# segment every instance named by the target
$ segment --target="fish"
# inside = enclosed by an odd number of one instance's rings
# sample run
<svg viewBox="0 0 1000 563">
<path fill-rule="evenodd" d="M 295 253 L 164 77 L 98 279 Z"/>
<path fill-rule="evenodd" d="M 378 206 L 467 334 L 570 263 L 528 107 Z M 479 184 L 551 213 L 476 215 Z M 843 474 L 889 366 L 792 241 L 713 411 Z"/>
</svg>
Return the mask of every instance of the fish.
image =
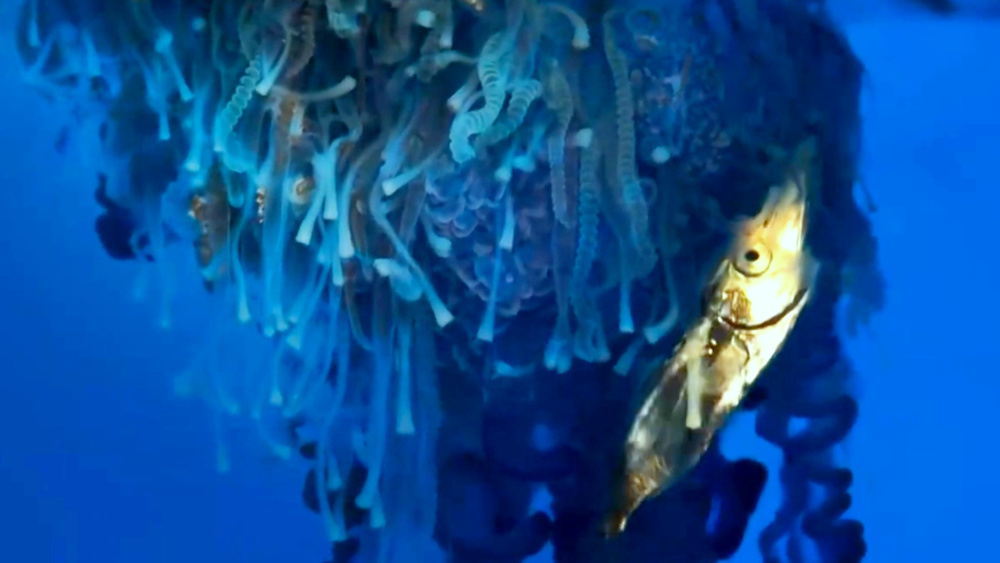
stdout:
<svg viewBox="0 0 1000 563">
<path fill-rule="evenodd" d="M 808 203 L 817 184 L 818 160 L 815 140 L 806 141 L 792 151 L 781 184 L 771 188 L 758 215 L 738 221 L 731 244 L 704 289 L 701 312 L 686 331 L 671 356 L 654 376 L 630 426 L 612 486 L 610 507 L 604 523 L 605 536 L 613 537 L 624 531 L 629 517 L 645 500 L 666 490 L 697 464 L 730 414 L 735 410 L 784 343 L 808 301 L 818 272 L 818 263 L 806 246 Z"/>
</svg>

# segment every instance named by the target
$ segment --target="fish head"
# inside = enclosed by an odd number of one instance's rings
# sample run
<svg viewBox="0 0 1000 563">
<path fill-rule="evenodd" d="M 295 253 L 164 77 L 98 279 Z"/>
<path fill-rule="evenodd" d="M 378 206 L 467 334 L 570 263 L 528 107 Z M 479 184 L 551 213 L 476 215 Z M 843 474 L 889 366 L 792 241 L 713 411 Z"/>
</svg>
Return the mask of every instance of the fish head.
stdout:
<svg viewBox="0 0 1000 563">
<path fill-rule="evenodd" d="M 782 185 L 772 187 L 758 215 L 739 222 L 731 246 L 711 286 L 710 307 L 716 316 L 735 330 L 758 332 L 780 323 L 791 316 L 789 327 L 806 301 L 817 272 L 817 264 L 806 247 L 807 217 L 815 158 L 815 146 L 811 142 L 799 147 Z"/>
</svg>

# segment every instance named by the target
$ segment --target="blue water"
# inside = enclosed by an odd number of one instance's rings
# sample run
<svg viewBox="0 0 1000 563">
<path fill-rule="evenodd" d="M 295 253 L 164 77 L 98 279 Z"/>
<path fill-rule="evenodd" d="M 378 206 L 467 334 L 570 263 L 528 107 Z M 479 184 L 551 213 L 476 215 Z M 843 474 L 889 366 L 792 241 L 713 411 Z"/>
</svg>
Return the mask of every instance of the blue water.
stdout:
<svg viewBox="0 0 1000 563">
<path fill-rule="evenodd" d="M 231 440 L 233 469 L 226 477 L 215 474 L 211 418 L 204 406 L 172 397 L 171 380 L 199 349 L 207 301 L 192 272 L 181 271 L 172 329 L 159 328 L 157 301 L 134 302 L 135 264 L 109 261 L 91 231 L 97 209 L 92 200 L 93 177 L 82 134 L 62 156 L 52 146 L 65 117 L 20 84 L 13 53 L 0 48 L 5 103 L 0 104 L 0 146 L 5 184 L 0 192 L 0 504 L 0 561 L 18 563 L 108 563 L 163 562 L 320 563 L 326 554 L 318 519 L 303 507 L 299 497 L 303 466 L 270 462 L 252 438 Z M 860 375 L 861 419 L 842 454 L 855 473 L 853 516 L 866 524 L 870 561 L 894 563 L 989 560 L 995 558 L 996 514 L 1000 493 L 994 461 L 1000 383 L 993 352 L 998 345 L 995 250 L 1000 148 L 1000 25 L 906 21 L 891 18 L 854 23 L 849 36 L 870 70 L 866 107 L 864 175 L 880 207 L 874 221 L 882 249 L 881 262 L 890 290 L 888 307 L 850 348 Z M 779 453 L 753 435 L 751 420 L 744 419 L 726 435 L 724 447 L 731 456 L 752 454 L 775 466 Z M 760 561 L 754 539 L 773 513 L 779 498 L 777 481 L 772 479 L 736 562 Z"/>
</svg>

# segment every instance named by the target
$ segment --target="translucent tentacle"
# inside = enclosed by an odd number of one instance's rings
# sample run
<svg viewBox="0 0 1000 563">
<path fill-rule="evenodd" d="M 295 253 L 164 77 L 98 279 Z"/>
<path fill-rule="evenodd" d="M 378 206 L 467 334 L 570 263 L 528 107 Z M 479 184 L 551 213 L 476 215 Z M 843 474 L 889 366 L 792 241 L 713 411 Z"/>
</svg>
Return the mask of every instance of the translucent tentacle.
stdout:
<svg viewBox="0 0 1000 563">
<path fill-rule="evenodd" d="M 338 219 L 337 172 L 338 159 L 340 148 L 348 137 L 341 137 L 332 142 L 326 151 L 317 152 L 312 159 L 312 167 L 316 188 L 310 205 L 296 232 L 295 240 L 300 244 L 309 246 L 316 228 L 317 223 L 322 213 L 322 218 L 327 221 L 333 221 Z"/>
<path fill-rule="evenodd" d="M 613 370 L 617 375 L 626 376 L 633 369 L 635 362 L 645 343 L 644 338 L 634 338 L 625 351 L 614 365 Z"/>
<path fill-rule="evenodd" d="M 571 368 L 573 355 L 573 346 L 570 322 L 570 271 L 566 271 L 573 267 L 569 262 L 573 250 L 572 231 L 563 227 L 556 221 L 552 234 L 552 245 L 553 261 L 552 272 L 556 293 L 557 317 L 554 331 L 546 347 L 544 355 L 545 366 L 549 369 L 563 374 Z"/>
<path fill-rule="evenodd" d="M 615 42 L 612 20 L 616 14 L 612 9 L 603 17 L 603 27 L 605 54 L 611 69 L 615 90 L 616 123 L 618 139 L 616 165 L 616 173 L 630 221 L 630 239 L 635 248 L 639 263 L 632 265 L 630 277 L 642 277 L 655 265 L 656 254 L 650 238 L 648 222 L 648 208 L 639 179 L 636 160 L 634 119 L 635 115 L 634 98 L 629 77 L 627 60 Z"/>
<path fill-rule="evenodd" d="M 346 531 L 343 519 L 343 500 L 346 495 L 338 495 L 336 507 L 330 506 L 329 493 L 341 489 L 343 483 L 337 457 L 330 447 L 333 429 L 339 417 L 347 389 L 347 381 L 350 371 L 351 335 L 347 318 L 341 318 L 337 325 L 337 367 L 333 402 L 327 409 L 320 426 L 320 431 L 317 442 L 316 492 L 321 514 L 328 538 L 332 543 L 346 539 Z"/>
<path fill-rule="evenodd" d="M 261 63 L 259 58 L 254 58 L 248 66 L 235 91 L 229 101 L 220 113 L 214 129 L 214 150 L 219 153 L 224 152 L 228 136 L 232 134 L 234 128 L 246 109 L 255 90 L 261 79 Z"/>
<path fill-rule="evenodd" d="M 380 501 L 379 488 L 389 436 L 388 427 L 388 404 L 393 375 L 393 344 L 397 326 L 392 317 L 393 313 L 388 310 L 391 306 L 385 288 L 375 286 L 375 301 L 372 310 L 375 329 L 373 357 L 375 367 L 371 384 L 369 415 L 365 437 L 365 458 L 363 462 L 367 469 L 366 479 L 354 503 L 363 509 L 371 509 Z"/>
<path fill-rule="evenodd" d="M 509 35 L 505 32 L 499 32 L 490 37 L 483 47 L 477 66 L 477 72 L 484 96 L 485 104 L 481 109 L 459 115 L 453 122 L 449 133 L 450 141 L 449 147 L 453 158 L 459 164 L 470 161 L 476 154 L 469 140 L 473 135 L 480 134 L 496 121 L 504 104 L 507 78 L 507 71 L 504 67 L 504 58 L 509 45 Z"/>
<path fill-rule="evenodd" d="M 307 3 L 289 27 L 295 31 L 295 40 L 289 44 L 290 58 L 284 71 L 283 79 L 287 81 L 299 75 L 306 67 L 312 59 L 316 50 L 315 36 L 316 26 L 316 16 L 315 9 L 311 4 Z"/>
<path fill-rule="evenodd" d="M 547 144 L 551 186 L 551 194 L 555 218 L 566 227 L 570 225 L 567 196 L 565 161 L 566 137 L 574 111 L 574 102 L 569 83 L 555 59 L 548 61 L 543 68 L 545 72 L 546 102 L 548 109 L 556 115 L 556 125 L 549 135 Z"/>
<path fill-rule="evenodd" d="M 278 81 L 288 69 L 294 44 L 292 30 L 286 26 L 283 43 L 284 47 L 277 59 L 269 66 L 262 66 L 262 76 L 255 89 L 258 94 L 262 96 L 267 96 Z"/>
<path fill-rule="evenodd" d="M 420 285 L 439 326 L 443 327 L 450 323 L 454 318 L 453 314 L 449 311 L 432 285 L 421 267 L 414 258 L 393 227 L 389 223 L 386 217 L 382 195 L 384 195 L 381 189 L 372 189 L 369 199 L 369 208 L 373 219 L 382 232 L 387 236 L 397 255 L 397 259 L 408 268 L 413 277 Z"/>
<path fill-rule="evenodd" d="M 850 504 L 851 471 L 837 467 L 833 448 L 846 438 L 857 420 L 858 405 L 847 389 L 852 370 L 844 358 L 833 324 L 833 304 L 821 301 L 805 312 L 793 337 L 800 341 L 788 344 L 808 345 L 810 353 L 788 360 L 781 373 L 787 373 L 792 380 L 775 382 L 767 381 L 765 400 L 758 415 L 756 428 L 759 435 L 782 449 L 784 463 L 781 474 L 784 500 L 773 522 L 766 527 L 759 537 L 759 547 L 766 561 L 780 561 L 779 543 L 785 538 L 793 538 L 799 529 L 813 543 L 823 562 L 861 562 L 867 550 L 863 535 L 863 527 L 859 522 L 840 518 Z M 789 540 L 787 560 L 799 560 L 806 553 L 802 542 Z M 793 431 L 795 420 L 807 422 L 801 431 Z"/>
<path fill-rule="evenodd" d="M 590 33 L 586 22 L 582 16 L 573 9 L 563 5 L 551 2 L 540 5 L 543 12 L 550 12 L 564 16 L 573 28 L 573 37 L 571 43 L 572 47 L 577 50 L 584 50 L 590 47 L 591 40 Z"/>
<path fill-rule="evenodd" d="M 651 344 L 655 344 L 672 331 L 676 325 L 679 318 L 679 302 L 677 296 L 676 283 L 671 265 L 669 260 L 663 259 L 662 264 L 666 290 L 666 296 L 668 300 L 668 309 L 663 318 L 656 322 L 648 325 L 643 329 L 643 333 L 647 341 Z"/>
<path fill-rule="evenodd" d="M 346 76 L 334 85 L 321 90 L 300 92 L 293 91 L 278 85 L 273 86 L 271 90 L 274 93 L 281 96 L 294 95 L 302 101 L 314 103 L 334 100 L 353 92 L 357 85 L 357 80 L 351 76 Z"/>
<path fill-rule="evenodd" d="M 411 319 L 402 319 L 397 332 L 398 344 L 397 350 L 399 379 L 398 383 L 396 411 L 396 432 L 405 435 L 412 435 L 416 431 L 413 412 L 412 399 L 413 384 L 411 371 L 412 363 L 413 325 Z"/>
<path fill-rule="evenodd" d="M 582 148 L 582 153 L 580 158 L 578 218 L 578 238 L 576 255 L 571 276 L 570 297 L 578 324 L 577 331 L 574 337 L 574 353 L 583 360 L 594 362 L 607 360 L 610 356 L 599 311 L 593 303 L 588 282 L 597 253 L 600 202 L 598 170 L 600 147 L 591 129 L 582 130 L 578 143 Z"/>
<path fill-rule="evenodd" d="M 194 94 L 182 72 L 180 65 L 173 51 L 174 35 L 157 22 L 150 0 L 133 0 L 129 5 L 134 18 L 147 35 L 153 42 L 155 52 L 161 56 L 170 73 L 171 77 L 174 81 L 179 95 L 182 101 L 189 102 L 194 98 Z"/>
<path fill-rule="evenodd" d="M 476 148 L 492 146 L 506 139 L 516 131 L 522 124 L 530 106 L 543 93 L 542 83 L 533 79 L 516 82 L 512 87 L 510 97 L 505 114 L 476 139 Z"/>
<path fill-rule="evenodd" d="M 502 212 L 498 207 L 497 215 L 502 213 L 494 252 L 493 268 L 490 286 L 490 293 L 485 312 L 477 333 L 477 339 L 487 342 L 492 342 L 494 337 L 497 294 L 499 289 L 503 267 L 502 257 L 505 250 L 510 250 L 514 240 L 510 241 L 509 247 L 504 239 L 508 237 L 513 240 L 513 226 L 512 197 L 508 188 L 505 198 L 505 205 Z"/>
</svg>

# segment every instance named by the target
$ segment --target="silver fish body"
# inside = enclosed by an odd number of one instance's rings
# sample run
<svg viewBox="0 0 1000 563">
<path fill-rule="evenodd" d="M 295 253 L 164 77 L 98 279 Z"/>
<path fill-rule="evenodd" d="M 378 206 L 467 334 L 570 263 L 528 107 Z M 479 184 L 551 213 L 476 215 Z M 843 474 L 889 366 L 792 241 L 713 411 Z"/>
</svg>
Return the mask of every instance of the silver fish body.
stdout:
<svg viewBox="0 0 1000 563">
<path fill-rule="evenodd" d="M 701 316 L 690 326 L 635 415 L 626 440 L 622 464 L 614 492 L 614 504 L 604 526 L 608 536 L 623 532 L 628 518 L 644 500 L 659 493 L 683 477 L 705 453 L 715 435 L 786 340 L 808 300 L 818 267 L 805 247 L 808 192 L 815 169 L 815 149 L 809 142 L 798 149 L 783 185 L 773 188 L 759 214 L 742 222 L 730 249 L 707 286 L 705 305 Z"/>
</svg>

